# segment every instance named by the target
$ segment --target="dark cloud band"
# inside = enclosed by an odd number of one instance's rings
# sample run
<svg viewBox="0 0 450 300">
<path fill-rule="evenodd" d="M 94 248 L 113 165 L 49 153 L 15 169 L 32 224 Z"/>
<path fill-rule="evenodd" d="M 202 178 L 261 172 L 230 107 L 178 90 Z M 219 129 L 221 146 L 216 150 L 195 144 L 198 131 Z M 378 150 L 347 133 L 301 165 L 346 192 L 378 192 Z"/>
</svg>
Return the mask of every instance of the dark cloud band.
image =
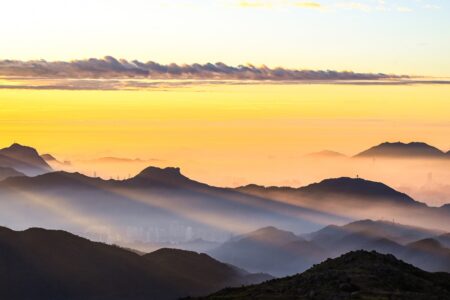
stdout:
<svg viewBox="0 0 450 300">
<path fill-rule="evenodd" d="M 321 71 L 288 69 L 282 68 L 270 68 L 265 66 L 257 67 L 250 65 L 230 66 L 223 63 L 216 63 L 181 65 L 173 64 L 164 65 L 151 61 L 147 62 L 120 60 L 108 56 L 102 59 L 96 59 L 76 60 L 68 62 L 61 61 L 51 62 L 43 60 L 32 61 L 0 60 L 0 76 L 16 76 L 65 79 L 69 78 L 78 79 L 89 79 L 135 78 L 158 79 L 227 80 L 261 80 L 284 81 L 345 80 L 374 80 L 405 79 L 409 76 L 401 76 L 378 73 L 369 73 L 341 72 L 329 70 Z"/>
</svg>

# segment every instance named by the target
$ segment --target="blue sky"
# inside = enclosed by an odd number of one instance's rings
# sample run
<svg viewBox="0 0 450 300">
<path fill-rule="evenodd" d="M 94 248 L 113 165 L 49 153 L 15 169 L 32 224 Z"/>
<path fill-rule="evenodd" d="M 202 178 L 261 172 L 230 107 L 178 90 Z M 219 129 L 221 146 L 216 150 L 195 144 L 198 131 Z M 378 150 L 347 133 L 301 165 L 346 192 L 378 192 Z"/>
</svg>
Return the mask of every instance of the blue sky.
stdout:
<svg viewBox="0 0 450 300">
<path fill-rule="evenodd" d="M 157 61 L 163 63 L 223 62 L 234 65 L 247 63 L 294 68 L 349 70 L 361 72 L 378 72 L 438 76 L 450 76 L 450 3 L 446 0 L 326 0 L 304 1 L 276 0 L 243 1 L 235 0 L 175 0 L 171 1 L 117 0 L 88 0 L 68 1 L 46 0 L 37 1 L 25 0 L 15 0 L 2 3 L 2 17 L 0 21 L 0 34 L 2 38 L 1 59 L 28 59 L 67 60 L 110 55 L 121 58 Z"/>
</svg>

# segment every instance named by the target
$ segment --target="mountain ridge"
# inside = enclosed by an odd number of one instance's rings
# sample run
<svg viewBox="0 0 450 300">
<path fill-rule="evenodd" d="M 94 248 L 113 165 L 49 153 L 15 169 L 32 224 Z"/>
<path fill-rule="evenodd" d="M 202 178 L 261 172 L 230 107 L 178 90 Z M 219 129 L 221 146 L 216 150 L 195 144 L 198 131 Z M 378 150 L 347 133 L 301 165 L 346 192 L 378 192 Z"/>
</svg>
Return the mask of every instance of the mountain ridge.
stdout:
<svg viewBox="0 0 450 300">
<path fill-rule="evenodd" d="M 250 274 L 233 266 L 226 265 L 204 255 L 178 250 L 162 250 L 152 254 L 142 256 L 121 248 L 101 243 L 93 242 L 62 230 L 48 230 L 40 228 L 32 228 L 22 231 L 16 231 L 0 226 L 0 264 L 3 270 L 0 274 L 0 297 L 4 299 L 139 299 L 173 299 L 184 296 L 205 294 L 230 285 L 239 285 L 266 280 L 269 276 L 262 274 Z M 191 277 L 192 267 L 207 261 L 206 267 L 201 265 L 197 266 L 204 272 L 202 281 Z M 172 252 L 172 258 L 184 262 L 175 268 L 163 259 L 167 251 Z"/>
<path fill-rule="evenodd" d="M 42 158 L 34 148 L 28 146 L 24 146 L 17 143 L 14 143 L 8 147 L 0 149 L 0 166 L 5 167 L 9 167 L 26 174 L 32 176 L 42 174 L 53 171 L 49 164 Z"/>
<path fill-rule="evenodd" d="M 450 273 L 429 273 L 397 259 L 392 255 L 387 255 L 359 250 L 348 253 L 334 259 L 329 259 L 298 275 L 272 280 L 261 284 L 238 288 L 229 288 L 200 299 L 257 299 L 301 299 L 393 299 L 415 300 L 436 299 L 450 299 Z"/>
<path fill-rule="evenodd" d="M 396 142 L 385 142 L 375 146 L 374 146 L 355 155 L 354 158 L 378 158 L 376 157 L 384 158 L 382 157 L 389 158 L 389 157 L 396 158 L 445 158 L 445 153 L 439 149 L 426 143 L 422 142 L 412 142 L 408 143 Z"/>
</svg>

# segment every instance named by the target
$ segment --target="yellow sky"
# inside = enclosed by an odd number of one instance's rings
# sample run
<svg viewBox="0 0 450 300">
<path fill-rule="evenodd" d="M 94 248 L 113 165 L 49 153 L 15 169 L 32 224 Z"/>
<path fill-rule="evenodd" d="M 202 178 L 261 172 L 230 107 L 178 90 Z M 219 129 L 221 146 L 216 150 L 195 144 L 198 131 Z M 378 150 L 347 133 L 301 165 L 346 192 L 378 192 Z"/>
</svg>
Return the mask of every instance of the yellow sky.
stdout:
<svg viewBox="0 0 450 300">
<path fill-rule="evenodd" d="M 36 147 L 41 152 L 49 152 L 62 159 L 74 160 L 108 156 L 113 156 L 160 160 L 159 164 L 180 166 L 192 177 L 216 184 L 230 184 L 247 181 L 274 183 L 294 179 L 297 170 L 293 169 L 293 162 L 306 153 L 328 149 L 339 151 L 350 155 L 385 141 L 424 141 L 447 151 L 450 146 L 448 139 L 450 135 L 449 103 L 450 86 L 426 85 L 396 86 L 358 85 L 285 84 L 221 85 L 189 86 L 165 90 L 127 91 L 0 90 L 0 147 L 16 142 Z M 269 172 L 276 166 L 276 174 Z"/>
</svg>

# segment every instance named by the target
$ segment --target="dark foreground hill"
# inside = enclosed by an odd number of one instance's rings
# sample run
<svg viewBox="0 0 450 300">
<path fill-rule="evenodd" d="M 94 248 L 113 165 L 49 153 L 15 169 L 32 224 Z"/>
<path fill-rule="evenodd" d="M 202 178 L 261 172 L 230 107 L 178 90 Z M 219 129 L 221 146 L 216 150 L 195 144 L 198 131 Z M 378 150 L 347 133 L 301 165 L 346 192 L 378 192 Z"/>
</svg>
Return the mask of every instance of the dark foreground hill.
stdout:
<svg viewBox="0 0 450 300">
<path fill-rule="evenodd" d="M 0 299 L 112 299 L 176 299 L 180 297 L 205 295 L 225 287 L 261 282 L 270 278 L 270 276 L 259 274 L 251 274 L 232 266 L 224 264 L 205 255 L 186 251 L 165 249 L 143 256 L 121 248 L 100 243 L 95 243 L 63 231 L 53 231 L 41 229 L 30 229 L 19 233 L 6 228 L 0 228 Z"/>
<path fill-rule="evenodd" d="M 409 300 L 417 300 L 450 299 L 450 273 L 428 273 L 401 261 L 390 255 L 385 255 L 374 252 L 357 251 L 348 253 L 336 259 L 329 259 L 301 274 L 280 279 L 273 280 L 257 285 L 239 288 L 229 288 L 202 299 L 324 299 L 361 299 L 386 300 L 390 299 Z"/>
</svg>

